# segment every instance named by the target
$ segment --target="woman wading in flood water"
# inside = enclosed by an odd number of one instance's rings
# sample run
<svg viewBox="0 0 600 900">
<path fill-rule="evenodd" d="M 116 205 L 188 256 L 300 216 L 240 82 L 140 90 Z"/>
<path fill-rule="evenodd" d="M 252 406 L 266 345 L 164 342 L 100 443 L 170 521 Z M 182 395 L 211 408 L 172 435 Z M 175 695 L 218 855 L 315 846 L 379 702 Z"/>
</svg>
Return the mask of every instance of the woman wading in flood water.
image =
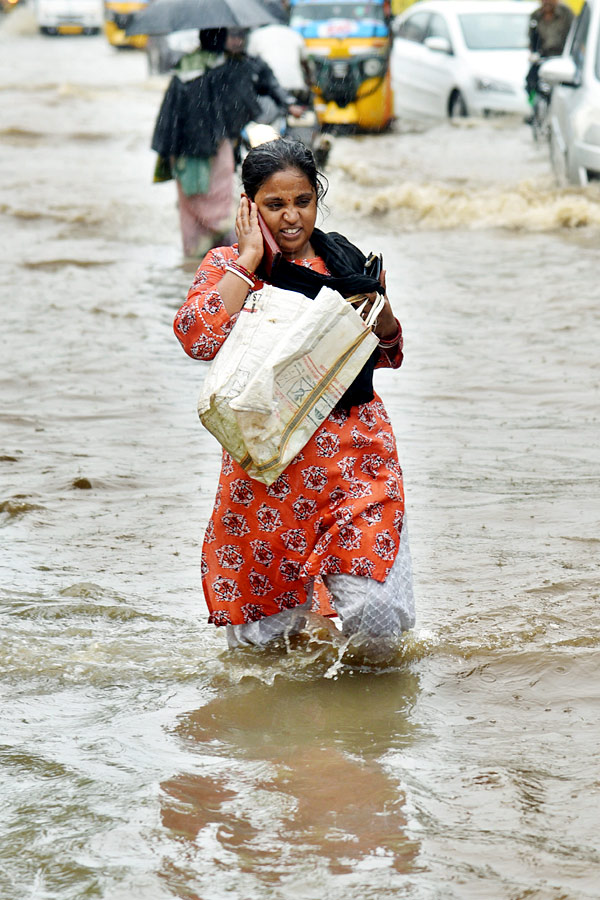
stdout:
<svg viewBox="0 0 600 900">
<path fill-rule="evenodd" d="M 402 361 L 402 331 L 387 298 L 374 330 L 381 341 L 367 364 L 303 449 L 270 487 L 252 478 L 224 451 L 215 506 L 205 534 L 202 555 L 203 589 L 213 625 L 226 627 L 229 646 L 263 645 L 276 638 L 303 630 L 307 610 L 339 616 L 343 633 L 366 655 L 380 658 L 396 649 L 401 632 L 415 625 L 410 556 L 405 522 L 403 480 L 389 417 L 371 382 L 376 367 L 398 368 Z M 237 246 L 212 249 L 202 261 L 186 300 L 175 317 L 174 332 L 188 355 L 199 360 L 212 360 L 231 331 L 249 292 L 267 282 L 314 297 L 324 284 L 347 296 L 367 292 L 372 302 L 386 283 L 364 274 L 366 256 L 339 233 L 327 234 L 315 228 L 318 205 L 325 191 L 311 152 L 300 142 L 276 140 L 250 150 L 241 170 L 244 189 L 236 219 Z M 283 254 L 282 262 L 267 277 L 258 212 L 262 215 Z"/>
</svg>

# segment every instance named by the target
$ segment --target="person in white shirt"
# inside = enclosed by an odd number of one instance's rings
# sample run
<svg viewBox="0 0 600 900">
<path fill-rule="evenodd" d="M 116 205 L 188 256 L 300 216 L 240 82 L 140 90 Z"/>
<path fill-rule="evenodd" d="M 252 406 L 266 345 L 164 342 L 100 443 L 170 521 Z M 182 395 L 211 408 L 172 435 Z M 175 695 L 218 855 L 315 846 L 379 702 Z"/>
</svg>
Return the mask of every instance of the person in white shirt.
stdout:
<svg viewBox="0 0 600 900">
<path fill-rule="evenodd" d="M 302 36 L 287 24 L 272 24 L 254 30 L 250 35 L 247 46 L 247 55 L 259 57 L 265 61 L 272 70 L 280 85 L 287 91 L 300 98 L 308 92 L 310 83 L 306 49 Z"/>
</svg>

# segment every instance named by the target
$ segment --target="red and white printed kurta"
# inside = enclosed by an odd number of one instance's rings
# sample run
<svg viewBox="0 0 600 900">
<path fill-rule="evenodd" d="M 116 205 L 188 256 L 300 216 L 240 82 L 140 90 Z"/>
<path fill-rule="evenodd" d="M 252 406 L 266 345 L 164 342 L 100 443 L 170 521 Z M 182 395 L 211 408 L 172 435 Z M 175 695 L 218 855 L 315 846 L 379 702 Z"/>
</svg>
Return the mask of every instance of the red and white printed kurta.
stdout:
<svg viewBox="0 0 600 900">
<path fill-rule="evenodd" d="M 315 576 L 314 608 L 326 615 L 334 615 L 321 575 L 346 573 L 384 581 L 397 553 L 404 512 L 403 482 L 391 423 L 379 396 L 347 412 L 333 410 L 299 454 L 271 487 L 253 479 L 224 451 L 214 509 L 205 534 L 202 552 L 202 585 L 213 625 L 248 623 L 307 601 L 307 584 Z M 188 356 L 204 361 L 212 360 L 234 326 L 237 316 L 228 316 L 216 286 L 224 274 L 227 261 L 239 257 L 236 245 L 210 251 L 199 267 L 186 301 L 175 316 L 174 331 Z M 402 361 L 402 342 L 389 355 L 381 350 L 378 367 L 398 368 Z M 322 274 L 329 274 L 321 257 L 298 262 Z"/>
</svg>

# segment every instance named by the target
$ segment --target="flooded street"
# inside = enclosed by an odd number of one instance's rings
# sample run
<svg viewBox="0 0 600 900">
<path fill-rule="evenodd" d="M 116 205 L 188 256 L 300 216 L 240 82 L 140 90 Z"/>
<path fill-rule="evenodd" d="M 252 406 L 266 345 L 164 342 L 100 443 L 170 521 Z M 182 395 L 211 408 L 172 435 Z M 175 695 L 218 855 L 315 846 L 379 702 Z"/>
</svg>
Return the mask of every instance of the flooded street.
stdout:
<svg viewBox="0 0 600 900">
<path fill-rule="evenodd" d="M 226 900 L 388 900 L 583 900 L 600 897 L 599 609 L 600 189 L 555 189 L 547 158 L 521 122 L 494 119 L 429 127 L 399 122 L 392 134 L 335 140 L 324 226 L 384 255 L 390 297 L 405 333 L 405 364 L 399 372 L 379 371 L 375 385 L 392 417 L 405 478 L 418 616 L 393 668 L 361 672 L 344 666 L 318 632 L 289 651 L 227 653 L 223 633 L 209 625 L 200 587 L 200 543 L 214 499 L 220 448 L 197 420 L 196 403 L 204 368 L 185 356 L 171 332 L 173 315 L 185 297 L 194 270 L 182 262 L 174 184 L 152 185 L 151 131 L 167 80 L 148 76 L 144 53 L 113 50 L 101 37 L 41 37 L 26 7 L 0 19 L 0 226 L 2 230 L 0 457 L 0 673 L 2 690 L 0 896 L 5 900 Z"/>
</svg>

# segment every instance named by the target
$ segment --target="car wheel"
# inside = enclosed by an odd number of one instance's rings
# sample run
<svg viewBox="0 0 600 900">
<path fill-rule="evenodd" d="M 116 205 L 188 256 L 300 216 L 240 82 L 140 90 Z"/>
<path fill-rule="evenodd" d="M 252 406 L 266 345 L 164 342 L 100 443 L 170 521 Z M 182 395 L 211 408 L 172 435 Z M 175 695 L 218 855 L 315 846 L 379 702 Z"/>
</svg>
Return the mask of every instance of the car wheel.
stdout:
<svg viewBox="0 0 600 900">
<path fill-rule="evenodd" d="M 468 117 L 468 110 L 463 96 L 459 90 L 454 90 L 451 95 L 448 106 L 448 114 L 450 118 Z"/>
</svg>

